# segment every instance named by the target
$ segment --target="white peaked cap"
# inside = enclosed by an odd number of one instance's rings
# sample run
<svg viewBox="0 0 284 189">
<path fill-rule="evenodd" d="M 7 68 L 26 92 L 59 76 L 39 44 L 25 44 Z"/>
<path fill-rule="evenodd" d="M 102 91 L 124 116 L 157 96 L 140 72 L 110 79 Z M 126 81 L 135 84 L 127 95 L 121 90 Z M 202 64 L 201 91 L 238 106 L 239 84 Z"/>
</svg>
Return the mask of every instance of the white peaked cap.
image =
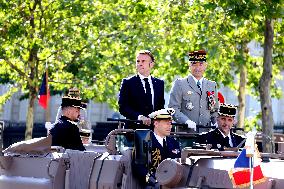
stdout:
<svg viewBox="0 0 284 189">
<path fill-rule="evenodd" d="M 160 109 L 162 110 L 155 111 L 150 114 L 149 113 L 149 118 L 154 119 L 172 119 L 172 116 L 175 112 L 176 111 L 172 108 L 166 108 L 164 109 Z"/>
</svg>

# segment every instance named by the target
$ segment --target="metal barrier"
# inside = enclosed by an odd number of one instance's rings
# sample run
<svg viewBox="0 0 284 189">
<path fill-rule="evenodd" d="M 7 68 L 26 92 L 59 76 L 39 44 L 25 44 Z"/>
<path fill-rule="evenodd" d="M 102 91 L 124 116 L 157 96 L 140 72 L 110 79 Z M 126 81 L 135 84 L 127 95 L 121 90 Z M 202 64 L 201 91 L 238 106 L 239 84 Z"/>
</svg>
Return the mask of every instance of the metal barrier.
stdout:
<svg viewBox="0 0 284 189">
<path fill-rule="evenodd" d="M 123 123 L 127 123 L 128 122 L 142 124 L 142 121 L 141 120 L 137 120 L 123 119 L 119 119 L 107 118 L 107 121 L 113 121 L 118 123 L 118 127 L 121 128 L 122 128 Z M 209 129 L 213 129 L 217 127 L 213 126 L 210 126 L 196 125 L 196 130 L 198 134 L 199 132 L 199 130 L 203 128 Z M 174 128 L 178 127 L 187 128 L 188 126 L 187 124 L 175 123 L 173 121 L 172 126 L 176 127 Z"/>
<path fill-rule="evenodd" d="M 26 129 L 25 124 L 24 122 L 18 123 L 6 121 L 4 121 L 5 127 L 6 128 L 2 130 L 2 138 L 1 138 L 3 142 L 2 141 L 3 148 L 6 148 L 13 143 L 25 140 L 25 131 Z M 39 123 L 35 123 L 33 128 L 33 132 L 32 137 L 35 138 L 42 137 L 46 136 L 46 130 L 44 124 Z"/>
</svg>

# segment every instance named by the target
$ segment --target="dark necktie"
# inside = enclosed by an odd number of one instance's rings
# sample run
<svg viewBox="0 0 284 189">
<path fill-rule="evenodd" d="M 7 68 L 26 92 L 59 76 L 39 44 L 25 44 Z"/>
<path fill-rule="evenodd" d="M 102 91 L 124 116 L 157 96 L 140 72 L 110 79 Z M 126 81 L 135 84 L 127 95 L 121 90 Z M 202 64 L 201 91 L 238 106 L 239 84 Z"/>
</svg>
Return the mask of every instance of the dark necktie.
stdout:
<svg viewBox="0 0 284 189">
<path fill-rule="evenodd" d="M 163 148 L 166 152 L 167 150 L 167 145 L 165 137 L 163 140 Z"/>
<path fill-rule="evenodd" d="M 227 147 L 231 147 L 229 141 L 229 137 L 227 135 L 225 138 L 225 146 Z"/>
<path fill-rule="evenodd" d="M 143 79 L 145 82 L 146 96 L 146 101 L 149 106 L 151 110 L 152 111 L 153 111 L 152 98 L 151 90 L 150 85 L 148 79 L 149 78 L 145 78 Z"/>
<path fill-rule="evenodd" d="M 201 88 L 201 84 L 199 80 L 197 82 L 197 87 L 198 87 L 200 91 L 202 91 Z"/>
</svg>

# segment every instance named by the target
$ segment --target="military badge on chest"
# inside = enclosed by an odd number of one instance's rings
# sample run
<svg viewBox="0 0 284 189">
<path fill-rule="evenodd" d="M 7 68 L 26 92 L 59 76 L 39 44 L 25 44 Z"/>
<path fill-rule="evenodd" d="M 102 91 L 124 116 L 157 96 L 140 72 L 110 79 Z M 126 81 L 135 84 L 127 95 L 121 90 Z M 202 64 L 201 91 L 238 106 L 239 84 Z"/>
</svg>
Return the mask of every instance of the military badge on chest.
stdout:
<svg viewBox="0 0 284 189">
<path fill-rule="evenodd" d="M 209 110 L 211 111 L 215 110 L 214 109 L 215 104 L 216 104 L 214 91 L 207 91 L 206 94 L 207 92 L 208 107 Z"/>
<path fill-rule="evenodd" d="M 192 103 L 193 102 L 187 102 L 186 105 L 186 109 L 190 110 L 191 111 L 194 107 Z"/>
<path fill-rule="evenodd" d="M 193 92 L 189 90 L 190 91 L 187 91 L 188 96 L 189 95 L 192 95 L 193 93 Z"/>
<path fill-rule="evenodd" d="M 189 101 L 189 102 L 186 103 L 186 109 L 188 109 L 190 111 L 194 108 L 193 103 Z M 189 90 L 188 92 L 187 90 L 187 95 L 189 95 L 189 96 L 193 94 L 193 92 Z"/>
</svg>

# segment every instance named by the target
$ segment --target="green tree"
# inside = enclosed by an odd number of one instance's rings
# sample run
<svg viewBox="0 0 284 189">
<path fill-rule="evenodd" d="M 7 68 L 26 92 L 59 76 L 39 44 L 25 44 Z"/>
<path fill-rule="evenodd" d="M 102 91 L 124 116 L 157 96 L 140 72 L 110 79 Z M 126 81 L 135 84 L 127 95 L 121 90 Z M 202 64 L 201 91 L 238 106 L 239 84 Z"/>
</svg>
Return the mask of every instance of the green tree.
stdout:
<svg viewBox="0 0 284 189">
<path fill-rule="evenodd" d="M 252 60 L 248 54 L 247 43 L 254 39 L 255 34 L 251 34 L 249 31 L 253 30 L 257 27 L 246 20 L 235 15 L 231 16 L 228 11 L 217 4 L 210 1 L 193 1 L 190 3 L 181 3 L 178 1 L 167 1 L 163 14 L 164 25 L 160 25 L 165 31 L 165 42 L 162 49 L 165 58 L 164 63 L 170 66 L 162 68 L 167 74 L 166 78 L 171 81 L 174 75 L 179 75 L 184 76 L 188 74 L 188 68 L 186 54 L 189 50 L 206 49 L 209 55 L 208 61 L 209 66 L 206 77 L 216 81 L 221 85 L 222 84 L 231 88 L 236 91 L 239 90 L 239 98 L 240 104 L 239 108 L 240 118 L 244 118 L 245 99 L 246 75 L 247 66 L 251 70 L 257 70 L 250 66 Z M 241 73 L 239 78 L 242 79 L 238 87 L 235 83 L 235 76 Z M 239 124 L 243 127 L 243 119 L 239 119 Z"/>
<path fill-rule="evenodd" d="M 262 129 L 265 135 L 269 136 L 263 140 L 263 150 L 266 152 L 273 152 L 273 146 L 271 146 L 268 138 L 273 138 L 273 127 L 274 125 L 271 98 L 271 90 L 274 86 L 271 84 L 275 82 L 275 77 L 279 71 L 279 66 L 274 66 L 274 70 L 273 72 L 272 64 L 273 60 L 272 53 L 275 48 L 273 45 L 273 36 L 276 34 L 280 34 L 284 30 L 277 27 L 278 31 L 274 31 L 274 27 L 273 23 L 283 17 L 283 3 L 281 0 L 271 1 L 270 0 L 264 1 L 253 0 L 247 1 L 224 1 L 220 0 L 218 5 L 224 8 L 229 12 L 231 16 L 235 16 L 238 20 L 242 19 L 246 22 L 250 22 L 250 25 L 256 25 L 255 30 L 248 30 L 248 34 L 254 37 L 255 40 L 263 44 L 264 52 L 262 65 L 261 67 L 263 68 L 261 77 L 256 81 L 260 82 L 256 85 L 255 85 L 260 97 L 262 116 Z M 276 43 L 280 43 L 284 40 L 283 39 L 277 39 Z M 277 45 L 283 52 L 283 46 L 281 47 Z M 278 94 L 274 91 L 273 97 Z M 275 63 L 279 60 L 275 59 Z M 279 52 L 279 49 L 275 51 Z"/>
<path fill-rule="evenodd" d="M 49 72 L 51 89 L 60 91 L 69 86 L 75 86 L 82 90 L 83 97 L 109 103 L 113 108 L 117 109 L 117 96 L 122 78 L 135 73 L 135 53 L 141 49 L 150 49 L 156 57 L 156 68 L 152 74 L 165 79 L 167 90 L 170 89 L 175 76 L 184 76 L 188 74 L 188 67 L 187 52 L 202 48 L 208 51 L 209 68 L 206 74 L 207 77 L 238 92 L 241 111 L 245 106 L 244 94 L 249 93 L 259 97 L 259 82 L 261 75 L 262 62 L 259 58 L 250 56 L 246 45 L 253 40 L 263 45 L 264 37 L 264 30 L 263 25 L 266 14 L 264 10 L 272 10 L 277 6 L 277 14 L 281 1 L 275 1 L 272 7 L 266 6 L 256 0 L 244 1 L 180 1 L 176 0 L 166 1 L 127 0 L 123 1 L 112 0 L 102 1 L 67 1 L 36 0 L 32 1 L 17 1 L 1 2 L 0 19 L 0 52 L 1 66 L 0 75 L 4 82 L 10 82 L 29 95 L 29 106 L 26 137 L 31 137 L 34 101 L 38 92 L 41 77 L 47 62 Z M 279 19 L 274 19 L 274 31 L 276 35 L 273 47 L 275 53 L 272 74 L 275 78 L 283 66 L 283 25 Z M 278 90 L 272 90 L 274 96 L 279 96 Z M 239 81 L 236 85 L 234 78 L 239 75 Z M 278 15 L 272 18 L 282 18 Z M 272 89 L 277 88 L 272 85 Z M 239 125 L 243 125 L 241 120 Z"/>
<path fill-rule="evenodd" d="M 5 76 L 7 82 L 16 83 L 22 91 L 28 95 L 29 101 L 27 120 L 26 139 L 31 138 L 33 125 L 34 105 L 40 84 L 42 74 L 48 64 L 49 78 L 51 89 L 60 91 L 69 86 L 75 86 L 81 89 L 85 98 L 95 99 L 98 101 L 105 101 L 115 106 L 117 93 L 121 79 L 127 75 L 134 72 L 135 51 L 139 49 L 149 49 L 153 51 L 157 51 L 155 46 L 156 36 L 153 35 L 154 19 L 158 13 L 158 10 L 154 10 L 147 1 L 63 1 L 36 0 L 32 1 L 15 1 L 1 2 L 0 22 L 1 62 L 1 76 Z"/>
<path fill-rule="evenodd" d="M 58 90 L 62 89 L 65 83 L 71 83 L 76 80 L 72 72 L 77 70 L 73 67 L 77 57 L 85 55 L 85 49 L 90 46 L 91 41 L 89 35 L 91 31 L 89 27 L 91 18 L 94 12 L 92 8 L 95 4 L 91 1 L 71 1 L 53 1 L 36 0 L 32 1 L 1 1 L 0 24 L 0 33 L 1 37 L 0 41 L 1 45 L 0 49 L 1 55 L 0 57 L 1 61 L 1 75 L 8 75 L 7 79 L 13 83 L 17 83 L 19 87 L 23 92 L 28 94 L 29 101 L 25 136 L 28 140 L 32 135 L 34 108 L 34 103 L 37 96 L 42 74 L 45 70 L 46 62 L 48 65 L 49 72 L 52 73 L 50 79 L 60 81 L 60 83 L 56 83 L 52 86 Z"/>
<path fill-rule="evenodd" d="M 251 94 L 258 97 L 261 102 L 262 112 L 262 126 L 262 131 L 272 139 L 273 123 L 273 115 L 271 107 L 271 97 L 280 97 L 279 89 L 275 85 L 275 81 L 279 76 L 280 69 L 283 68 L 283 46 L 283 26 L 282 22 L 283 12 L 283 1 L 259 1 L 255 0 L 245 1 L 220 1 L 193 1 L 189 2 L 181 1 L 168 1 L 162 12 L 163 18 L 165 24 L 161 26 L 165 31 L 164 56 L 172 68 L 165 67 L 166 73 L 172 74 L 185 75 L 187 71 L 186 61 L 184 52 L 196 49 L 205 48 L 209 53 L 209 58 L 210 66 L 206 76 L 221 84 L 228 86 L 234 90 L 238 91 L 239 109 L 239 126 L 244 126 L 245 94 Z M 263 62 L 259 57 L 250 57 L 247 45 L 251 40 L 261 44 L 264 48 L 264 56 Z M 272 39 L 268 40 L 268 35 L 264 33 L 264 24 L 267 24 L 267 17 L 277 22 L 274 33 L 270 31 L 270 35 L 276 34 L 278 38 L 273 41 L 277 45 L 272 46 Z M 234 83 L 235 76 L 239 76 L 239 80 L 238 85 Z M 275 54 L 273 61 L 274 62 L 272 70 L 272 47 Z M 264 149 L 270 151 L 267 147 L 268 141 L 264 141 Z M 271 25 L 270 30 L 275 27 Z M 183 55 L 177 52 L 183 52 Z M 173 77 L 168 75 L 168 78 Z"/>
</svg>

